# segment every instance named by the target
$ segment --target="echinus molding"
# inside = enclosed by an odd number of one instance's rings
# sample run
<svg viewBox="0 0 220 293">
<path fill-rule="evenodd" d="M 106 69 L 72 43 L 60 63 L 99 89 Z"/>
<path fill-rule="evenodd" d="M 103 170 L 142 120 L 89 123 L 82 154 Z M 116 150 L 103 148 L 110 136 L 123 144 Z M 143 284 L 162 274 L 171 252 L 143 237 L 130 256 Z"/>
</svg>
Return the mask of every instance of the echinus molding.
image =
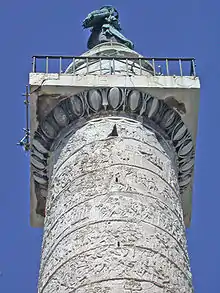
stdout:
<svg viewBox="0 0 220 293">
<path fill-rule="evenodd" d="M 170 108 L 165 102 L 147 93 L 144 93 L 136 89 L 112 88 L 95 89 L 87 90 L 71 96 L 63 96 L 61 102 L 53 108 L 53 109 L 40 123 L 37 130 L 33 136 L 31 152 L 31 157 L 32 175 L 34 179 L 35 192 L 37 199 L 37 213 L 45 217 L 45 206 L 48 194 L 48 163 L 51 151 L 55 146 L 58 138 L 63 130 L 67 128 L 73 131 L 75 131 L 93 119 L 111 116 L 112 117 L 126 117 L 138 121 L 146 128 L 151 129 L 156 133 L 165 138 L 165 141 L 170 142 L 174 148 L 176 156 L 176 167 L 178 171 L 178 181 L 180 189 L 180 194 L 183 196 L 185 190 L 189 189 L 191 184 L 194 164 L 194 148 L 190 133 L 181 119 L 181 117 L 175 110 Z"/>
</svg>

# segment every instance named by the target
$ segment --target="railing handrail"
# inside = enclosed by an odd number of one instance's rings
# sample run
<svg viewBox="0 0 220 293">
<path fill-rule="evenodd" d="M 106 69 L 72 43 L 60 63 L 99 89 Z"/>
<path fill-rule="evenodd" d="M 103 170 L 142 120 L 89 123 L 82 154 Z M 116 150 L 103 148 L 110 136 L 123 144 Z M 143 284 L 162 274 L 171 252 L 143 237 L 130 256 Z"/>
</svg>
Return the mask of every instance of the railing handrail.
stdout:
<svg viewBox="0 0 220 293">
<path fill-rule="evenodd" d="M 113 57 L 101 56 L 83 56 L 65 55 L 33 55 L 32 58 L 41 59 L 47 59 L 45 58 L 54 59 L 60 59 L 58 58 L 67 59 L 74 59 L 72 58 L 79 59 L 87 59 L 85 58 L 92 59 L 98 59 L 113 60 L 111 59 L 120 60 L 127 60 L 125 59 L 132 60 L 141 60 L 152 61 L 153 59 L 156 61 L 167 61 L 165 60 L 172 61 L 179 61 L 177 60 L 186 61 L 190 61 L 194 60 L 195 62 L 195 58 L 193 57 L 122 57 L 118 56 Z"/>
<path fill-rule="evenodd" d="M 165 62 L 166 71 L 164 75 L 169 76 L 173 74 L 170 74 L 169 62 L 178 62 L 179 66 L 179 70 L 180 76 L 184 76 L 182 64 L 185 62 L 190 62 L 190 66 L 189 75 L 196 77 L 196 62 L 194 57 L 141 57 L 137 56 L 133 57 L 115 56 L 90 56 L 86 55 L 82 56 L 64 55 L 36 55 L 32 57 L 32 72 L 37 72 L 36 65 L 37 67 L 37 60 L 41 59 L 45 60 L 45 68 L 46 73 L 49 73 L 49 60 L 53 59 L 54 60 L 59 60 L 59 69 L 58 71 L 60 74 L 63 73 L 62 68 L 62 60 L 68 60 L 72 61 L 73 73 L 74 75 L 76 72 L 76 64 L 81 64 L 76 61 L 85 60 L 86 62 L 86 74 L 90 73 L 89 72 L 89 60 L 96 60 L 100 61 L 100 65 L 101 67 L 101 61 L 104 60 L 110 61 L 113 60 L 113 74 L 115 74 L 115 61 L 122 61 L 120 62 L 126 61 L 127 74 L 128 72 L 128 61 L 133 61 L 133 63 L 139 63 L 139 75 L 142 75 L 142 70 L 147 64 L 148 69 L 146 70 L 156 75 L 163 75 L 163 71 L 161 65 L 155 63 L 161 62 Z M 156 67 L 161 68 L 158 74 Z M 101 74 L 102 70 L 100 66 L 100 74 Z M 147 62 L 144 64 L 141 62 L 143 61 Z M 175 75 L 179 75 L 176 72 Z M 185 75 L 188 76 L 188 74 Z M 111 64 L 110 67 L 111 69 Z"/>
</svg>

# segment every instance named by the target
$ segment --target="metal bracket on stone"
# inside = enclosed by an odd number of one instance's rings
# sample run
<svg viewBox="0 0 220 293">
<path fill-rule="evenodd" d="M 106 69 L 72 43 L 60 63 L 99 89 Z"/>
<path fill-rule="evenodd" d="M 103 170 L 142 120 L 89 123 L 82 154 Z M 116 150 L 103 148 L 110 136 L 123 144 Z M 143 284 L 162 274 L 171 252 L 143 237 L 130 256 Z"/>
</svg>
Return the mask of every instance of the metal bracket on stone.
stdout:
<svg viewBox="0 0 220 293">
<path fill-rule="evenodd" d="M 30 138 L 29 121 L 29 98 L 30 94 L 29 91 L 29 87 L 30 86 L 26 85 L 26 92 L 21 96 L 25 96 L 26 98 L 24 102 L 25 106 L 26 118 L 26 128 L 23 128 L 24 133 L 25 131 L 25 135 L 20 141 L 16 144 L 23 147 L 25 151 L 29 151 L 30 149 Z"/>
</svg>

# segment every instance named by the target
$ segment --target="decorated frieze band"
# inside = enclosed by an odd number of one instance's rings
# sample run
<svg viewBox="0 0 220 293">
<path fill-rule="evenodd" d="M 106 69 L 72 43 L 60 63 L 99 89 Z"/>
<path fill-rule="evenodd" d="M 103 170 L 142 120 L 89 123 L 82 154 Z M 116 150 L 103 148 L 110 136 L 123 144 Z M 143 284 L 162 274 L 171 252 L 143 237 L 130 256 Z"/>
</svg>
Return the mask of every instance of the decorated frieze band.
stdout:
<svg viewBox="0 0 220 293">
<path fill-rule="evenodd" d="M 53 143 L 62 129 L 82 118 L 90 120 L 95 117 L 100 117 L 108 115 L 117 116 L 126 116 L 135 119 L 142 120 L 144 125 L 154 125 L 167 135 L 172 142 L 177 154 L 179 171 L 179 183 L 181 194 L 187 188 L 191 181 L 194 164 L 194 148 L 190 133 L 183 122 L 180 115 L 176 111 L 172 109 L 163 101 L 147 93 L 144 93 L 135 89 L 111 88 L 105 88 L 101 89 L 91 89 L 69 97 L 62 100 L 40 123 L 32 141 L 31 156 L 32 173 L 35 183 L 35 191 L 38 203 L 37 213 L 44 216 L 45 201 L 47 193 L 48 183 L 48 179 L 47 162 L 50 150 Z"/>
</svg>

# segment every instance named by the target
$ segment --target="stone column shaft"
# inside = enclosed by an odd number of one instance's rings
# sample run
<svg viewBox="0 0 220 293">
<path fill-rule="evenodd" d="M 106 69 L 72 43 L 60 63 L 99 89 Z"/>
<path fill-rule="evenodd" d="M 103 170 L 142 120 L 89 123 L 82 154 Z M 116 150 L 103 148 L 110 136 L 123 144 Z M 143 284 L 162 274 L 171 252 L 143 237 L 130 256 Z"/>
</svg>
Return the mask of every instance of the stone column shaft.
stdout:
<svg viewBox="0 0 220 293">
<path fill-rule="evenodd" d="M 185 229 L 178 180 L 178 170 L 174 148 L 162 134 L 158 134 L 157 130 L 144 127 L 140 122 L 123 117 L 92 119 L 80 128 L 65 128 L 60 134 L 53 145 L 49 162 L 49 191 L 46 204 L 46 213 L 41 265 L 39 280 L 39 293 L 136 293 L 140 292 L 161 293 L 192 293 L 191 276 L 186 246 Z"/>
</svg>

